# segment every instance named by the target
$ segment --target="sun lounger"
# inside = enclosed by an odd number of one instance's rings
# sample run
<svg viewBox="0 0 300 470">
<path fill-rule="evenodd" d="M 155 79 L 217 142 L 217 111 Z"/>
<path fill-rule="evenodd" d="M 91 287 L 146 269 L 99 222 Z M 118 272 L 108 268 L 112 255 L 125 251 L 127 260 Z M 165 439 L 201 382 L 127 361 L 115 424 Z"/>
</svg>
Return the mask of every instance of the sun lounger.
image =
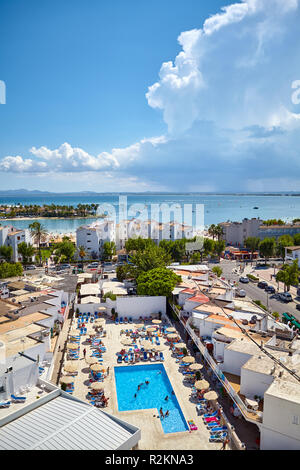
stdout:
<svg viewBox="0 0 300 470">
<path fill-rule="evenodd" d="M 122 323 L 123 325 L 123 317 L 120 317 L 119 321 L 121 325 Z"/>
<path fill-rule="evenodd" d="M 127 363 L 129 363 L 129 359 L 127 353 L 124 358 L 124 361 Z"/>
<path fill-rule="evenodd" d="M 129 317 L 128 321 L 130 322 L 128 323 L 132 323 L 133 322 L 132 317 Z"/>
<path fill-rule="evenodd" d="M 119 323 L 119 319 L 117 317 L 115 320 L 115 324 L 118 325 Z"/>
<path fill-rule="evenodd" d="M 161 361 L 164 361 L 164 356 L 162 352 L 160 352 L 159 355 Z"/>
<path fill-rule="evenodd" d="M 9 401 L 5 402 L 0 402 L 0 408 L 9 407 L 11 403 L 12 402 Z"/>
<path fill-rule="evenodd" d="M 143 360 L 147 361 L 148 359 L 147 353 L 145 350 L 143 353 Z"/>
<path fill-rule="evenodd" d="M 198 428 L 193 420 L 189 420 L 188 423 L 189 426 L 191 430 L 198 430 Z"/>
<path fill-rule="evenodd" d="M 124 323 L 126 323 L 127 325 L 128 321 L 127 317 L 124 317 Z"/>
<path fill-rule="evenodd" d="M 216 418 L 214 418 L 214 421 L 207 422 L 206 425 L 209 428 L 213 428 L 215 426 L 220 426 L 220 421 Z"/>
<path fill-rule="evenodd" d="M 223 432 L 227 431 L 227 426 L 218 426 L 214 427 L 210 430 L 211 434 L 223 433 Z"/>
<path fill-rule="evenodd" d="M 209 418 L 216 417 L 218 415 L 218 411 L 216 411 L 212 413 L 208 413 L 203 416 L 205 418 Z"/>
<path fill-rule="evenodd" d="M 19 403 L 23 402 L 22 403 L 26 401 L 26 397 L 18 397 L 12 394 L 11 396 L 11 400 L 14 402 L 21 402 Z"/>
<path fill-rule="evenodd" d="M 220 442 L 224 440 L 227 436 L 227 432 L 223 432 L 225 433 L 219 434 L 211 435 L 209 439 L 210 442 Z"/>
</svg>

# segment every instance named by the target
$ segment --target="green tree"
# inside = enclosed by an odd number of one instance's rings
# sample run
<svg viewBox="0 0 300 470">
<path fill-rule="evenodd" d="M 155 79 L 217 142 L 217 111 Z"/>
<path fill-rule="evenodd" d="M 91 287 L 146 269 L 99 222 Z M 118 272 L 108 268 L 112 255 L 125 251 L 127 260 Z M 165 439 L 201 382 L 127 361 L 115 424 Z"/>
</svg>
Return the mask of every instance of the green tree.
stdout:
<svg viewBox="0 0 300 470">
<path fill-rule="evenodd" d="M 156 268 L 165 267 L 171 263 L 171 257 L 163 248 L 158 246 L 154 244 L 147 247 L 143 250 L 135 253 L 131 255 L 130 260 L 137 270 L 138 275 L 143 272 L 149 271 Z"/>
<path fill-rule="evenodd" d="M 212 272 L 218 276 L 216 277 L 220 277 L 222 275 L 223 271 L 221 268 L 222 267 L 216 266 L 215 265 L 212 269 Z"/>
<path fill-rule="evenodd" d="M 296 233 L 298 234 L 295 234 L 293 238 L 294 242 L 295 247 L 296 246 L 300 246 L 300 233 Z"/>
<path fill-rule="evenodd" d="M 276 281 L 284 283 L 284 289 L 285 291 L 289 291 L 291 285 L 296 286 L 298 286 L 299 282 L 299 275 L 300 273 L 298 265 L 298 260 L 296 260 L 290 265 L 286 264 L 282 266 L 281 270 L 277 273 L 276 277 Z"/>
<path fill-rule="evenodd" d="M 217 240 L 214 245 L 214 253 L 215 253 L 220 257 L 222 253 L 225 249 L 226 245 L 224 240 Z"/>
<path fill-rule="evenodd" d="M 248 250 L 249 249 L 251 252 L 251 263 L 253 259 L 253 253 L 259 248 L 260 240 L 258 237 L 247 237 L 249 238 L 245 239 L 244 244 Z"/>
<path fill-rule="evenodd" d="M 111 260 L 114 254 L 115 256 L 116 252 L 116 246 L 115 242 L 111 241 L 113 242 L 105 242 L 103 245 L 103 251 L 102 256 L 103 260 Z"/>
<path fill-rule="evenodd" d="M 276 242 L 274 238 L 266 238 L 260 242 L 259 247 L 260 256 L 264 257 L 265 259 L 266 264 L 268 259 L 274 255 L 275 248 L 276 246 Z"/>
<path fill-rule="evenodd" d="M 3 245 L 1 246 L 0 247 L 0 256 L 2 256 L 7 262 L 11 261 L 13 254 L 13 248 L 10 246 Z"/>
<path fill-rule="evenodd" d="M 48 233 L 45 228 L 41 223 L 36 221 L 30 224 L 29 225 L 29 229 L 30 227 L 31 234 L 35 242 L 38 246 L 39 256 L 40 261 L 42 259 L 41 250 L 41 244 L 42 238 L 45 238 L 48 234 Z"/>
<path fill-rule="evenodd" d="M 9 263 L 5 262 L 0 264 L 0 278 L 3 279 L 11 277 L 20 276 L 21 276 L 23 272 L 23 268 L 21 263 Z"/>
<path fill-rule="evenodd" d="M 128 253 L 145 250 L 147 247 L 155 245 L 155 242 L 151 239 L 144 239 L 140 237 L 136 238 L 132 238 L 128 239 L 125 243 L 125 248 L 127 253 Z"/>
<path fill-rule="evenodd" d="M 161 296 L 171 297 L 174 287 L 181 281 L 181 277 L 177 275 L 172 271 L 164 267 L 152 269 L 139 275 L 137 279 L 137 291 L 138 295 Z"/>
<path fill-rule="evenodd" d="M 64 260 L 68 260 L 66 261 L 70 262 L 74 255 L 76 251 L 76 249 L 75 245 L 71 242 L 66 240 L 59 243 L 57 245 L 54 253 L 62 263 L 63 261 Z"/>
<path fill-rule="evenodd" d="M 205 238 L 203 244 L 204 256 L 206 256 L 206 257 L 210 254 L 214 253 L 214 250 L 215 244 L 214 240 L 207 238 Z"/>
<path fill-rule="evenodd" d="M 23 263 L 23 264 L 27 264 L 29 259 L 31 260 L 32 256 L 34 255 L 35 251 L 34 247 L 30 244 L 25 242 L 21 242 L 18 246 L 18 253 L 22 255 Z"/>
<path fill-rule="evenodd" d="M 285 258 L 285 248 L 289 246 L 293 246 L 294 244 L 294 240 L 292 236 L 288 235 L 282 235 L 277 239 L 276 246 L 276 254 L 282 258 L 284 262 Z"/>
<path fill-rule="evenodd" d="M 134 278 L 135 280 L 136 276 L 137 272 L 136 273 L 136 268 L 129 264 L 123 264 L 125 265 L 118 266 L 116 270 L 116 276 L 118 280 L 118 281 L 122 282 L 126 279 L 130 279 Z"/>
</svg>

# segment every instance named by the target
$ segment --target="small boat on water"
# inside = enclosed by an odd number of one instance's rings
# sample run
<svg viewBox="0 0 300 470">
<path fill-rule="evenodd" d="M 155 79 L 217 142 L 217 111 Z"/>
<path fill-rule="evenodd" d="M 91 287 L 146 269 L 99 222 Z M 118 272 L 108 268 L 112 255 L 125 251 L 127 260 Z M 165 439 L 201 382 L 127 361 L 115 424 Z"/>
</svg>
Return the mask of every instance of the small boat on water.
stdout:
<svg viewBox="0 0 300 470">
<path fill-rule="evenodd" d="M 258 209 L 260 208 L 255 206 L 253 209 Z"/>
</svg>

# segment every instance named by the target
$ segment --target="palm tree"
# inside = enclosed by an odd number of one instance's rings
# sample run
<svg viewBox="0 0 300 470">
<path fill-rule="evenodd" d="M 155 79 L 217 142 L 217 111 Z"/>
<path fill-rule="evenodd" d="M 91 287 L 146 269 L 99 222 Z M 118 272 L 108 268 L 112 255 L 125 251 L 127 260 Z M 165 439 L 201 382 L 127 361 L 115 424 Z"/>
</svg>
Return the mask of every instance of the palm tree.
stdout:
<svg viewBox="0 0 300 470">
<path fill-rule="evenodd" d="M 49 234 L 48 233 L 43 225 L 39 222 L 34 222 L 29 225 L 30 231 L 31 229 L 31 234 L 34 240 L 38 245 L 39 256 L 40 262 L 40 264 L 42 260 L 41 253 L 41 246 L 40 246 L 42 238 L 47 236 Z"/>
<path fill-rule="evenodd" d="M 85 246 L 80 245 L 82 246 L 79 246 L 78 251 L 79 256 L 81 259 L 82 260 L 84 259 L 86 255 L 86 251 L 84 247 Z"/>
</svg>

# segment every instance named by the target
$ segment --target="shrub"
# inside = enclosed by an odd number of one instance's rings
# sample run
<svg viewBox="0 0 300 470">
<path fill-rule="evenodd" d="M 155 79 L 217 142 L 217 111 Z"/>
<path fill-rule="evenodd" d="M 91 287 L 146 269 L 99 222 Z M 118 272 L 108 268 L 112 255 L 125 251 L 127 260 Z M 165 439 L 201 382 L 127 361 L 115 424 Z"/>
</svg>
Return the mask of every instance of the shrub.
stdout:
<svg viewBox="0 0 300 470">
<path fill-rule="evenodd" d="M 22 275 L 23 271 L 23 268 L 21 263 L 11 263 L 5 262 L 0 264 L 0 277 L 1 279 L 11 277 L 18 276 Z"/>
</svg>

